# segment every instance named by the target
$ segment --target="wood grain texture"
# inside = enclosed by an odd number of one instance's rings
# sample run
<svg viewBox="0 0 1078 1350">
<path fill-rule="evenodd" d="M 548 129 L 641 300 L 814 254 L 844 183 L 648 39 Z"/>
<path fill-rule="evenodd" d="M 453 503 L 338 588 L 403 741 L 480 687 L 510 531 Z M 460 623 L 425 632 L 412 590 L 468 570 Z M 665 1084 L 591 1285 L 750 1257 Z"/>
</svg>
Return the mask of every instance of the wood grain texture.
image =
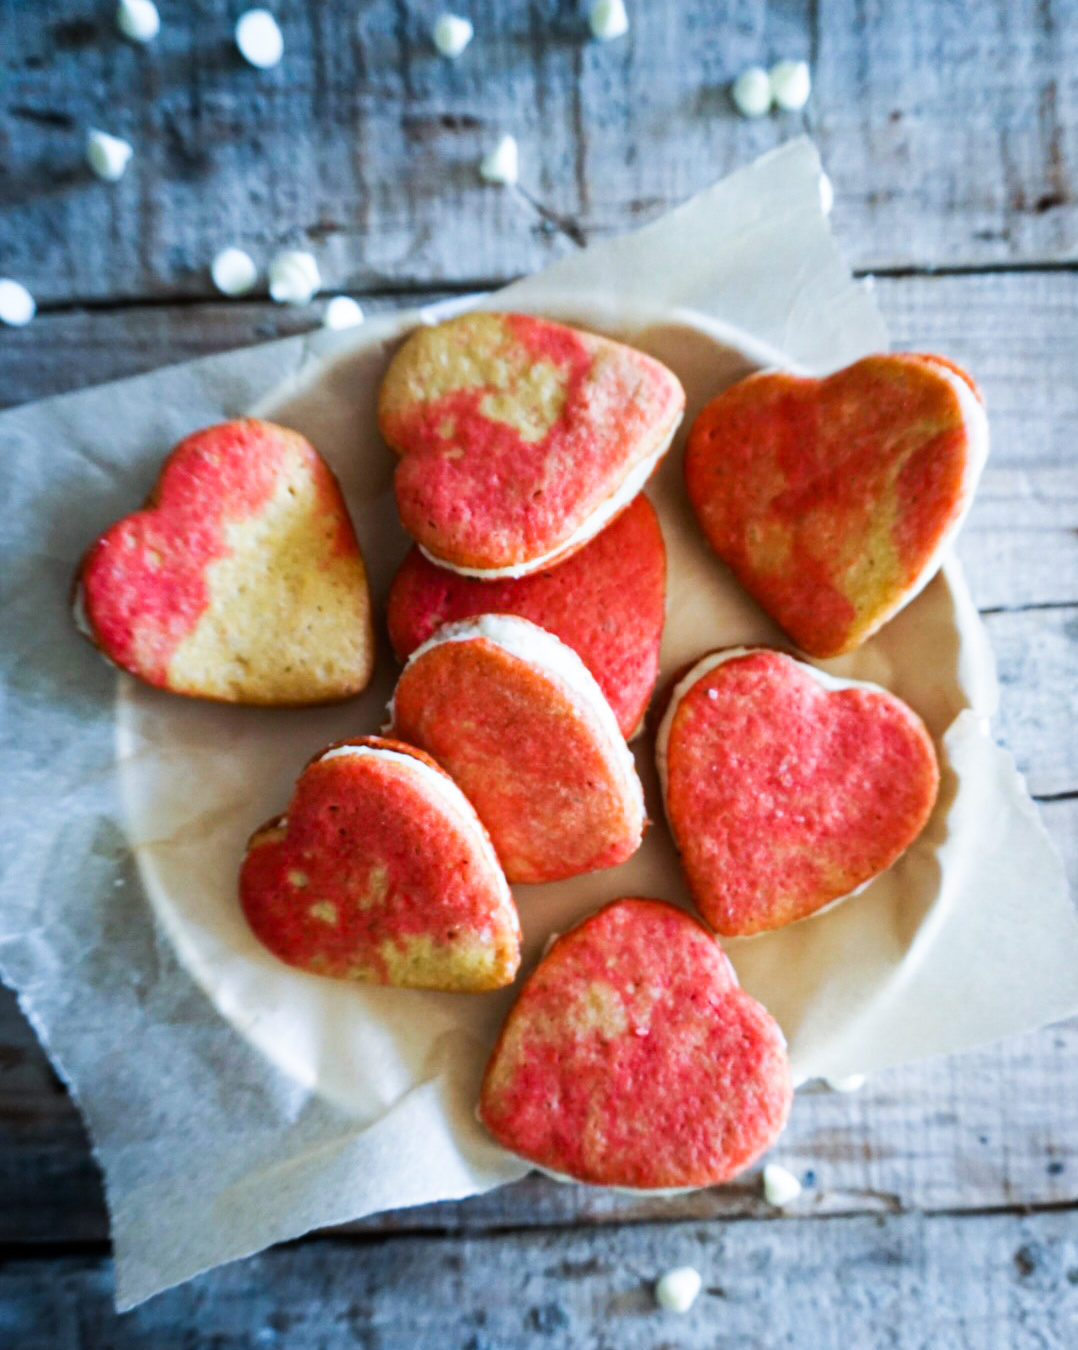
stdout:
<svg viewBox="0 0 1078 1350">
<path fill-rule="evenodd" d="M 329 292 L 350 289 L 372 310 L 410 293 L 502 282 L 592 238 L 637 225 L 802 129 L 814 135 L 836 187 L 835 230 L 848 258 L 862 270 L 961 273 L 878 277 L 876 290 L 898 345 L 941 350 L 970 366 L 989 396 L 994 453 L 959 550 L 1000 660 L 1002 702 L 996 728 L 1042 795 L 1041 813 L 1078 884 L 1078 758 L 1072 706 L 1078 663 L 1078 278 L 1078 256 L 1078 0 L 925 0 L 898 6 L 857 0 L 694 0 L 631 4 L 631 35 L 605 47 L 587 41 L 584 0 L 499 0 L 476 11 L 477 41 L 457 65 L 438 60 L 427 40 L 436 0 L 279 0 L 287 56 L 271 73 L 245 68 L 230 43 L 238 6 L 221 0 L 161 1 L 162 35 L 148 50 L 125 44 L 112 29 L 112 3 L 40 0 L 0 8 L 0 270 L 29 284 L 46 310 L 30 328 L 0 336 L 0 406 L 307 328 L 321 313 L 215 298 L 207 266 L 219 246 L 239 242 L 263 264 L 282 245 L 314 249 Z M 883 1072 L 852 1097 L 806 1087 L 775 1155 L 807 1183 L 792 1218 L 766 1207 L 755 1174 L 732 1186 L 667 1200 L 619 1196 L 532 1178 L 481 1198 L 389 1214 L 213 1272 L 122 1320 L 113 1315 L 102 1188 L 78 1114 L 7 991 L 0 990 L 0 1345 L 27 1350 L 298 1346 L 484 1350 L 535 1343 L 584 1349 L 799 1345 L 1065 1350 L 1078 1343 L 1078 1020 L 963 1056 Z M 816 87 L 807 113 L 743 122 L 728 103 L 728 80 L 749 61 L 808 55 Z M 136 158 L 118 186 L 94 181 L 81 156 L 89 124 L 130 137 Z M 706 1292 L 685 1319 L 655 1311 L 650 1286 L 662 1269 L 687 1260 L 702 1270 Z M 475 163 L 503 129 L 519 137 L 523 179 L 515 192 L 480 185 Z"/>
<path fill-rule="evenodd" d="M 802 129 L 814 134 L 836 185 L 840 236 L 855 263 L 874 268 L 1075 259 L 1078 254 L 1078 29 L 1076 0 L 928 0 L 913 6 L 834 0 L 778 5 L 759 0 L 671 0 L 635 6 L 629 35 L 608 45 L 588 40 L 584 4 L 507 0 L 482 6 L 475 41 L 456 64 L 437 57 L 428 35 L 437 4 L 298 0 L 277 6 L 287 47 L 280 67 L 263 73 L 244 66 L 230 39 L 237 8 L 221 0 L 165 6 L 161 36 L 145 50 L 123 41 L 111 25 L 111 7 L 40 0 L 3 9 L 0 25 L 5 77 L 0 114 L 0 257 L 44 302 L 211 295 L 207 265 L 223 244 L 242 243 L 263 263 L 279 246 L 313 246 L 331 288 L 430 286 L 529 271 L 577 243 L 648 219 Z M 746 122 L 731 107 L 728 84 L 744 65 L 782 56 L 810 57 L 816 85 L 807 111 Z M 96 182 L 82 160 L 88 125 L 130 138 L 136 157 L 118 185 Z M 521 186 L 509 192 L 480 183 L 476 163 L 502 131 L 513 131 L 521 146 Z"/>
<path fill-rule="evenodd" d="M 1024 273 L 877 279 L 876 294 L 897 345 L 943 352 L 967 366 L 981 382 L 989 405 L 993 440 L 991 454 L 972 515 L 961 537 L 960 550 L 977 604 L 988 608 L 1078 601 L 1078 364 L 1078 273 Z M 155 368 L 162 364 L 300 332 L 319 322 L 324 301 L 299 309 L 254 302 L 219 302 L 203 305 L 154 305 L 46 314 L 24 329 L 6 332 L 0 348 L 0 407 Z M 363 300 L 369 312 L 437 298 L 430 292 L 412 296 L 381 296 Z"/>
<path fill-rule="evenodd" d="M 559 1350 L 766 1350 L 783 1345 L 825 1350 L 888 1346 L 895 1350 L 1070 1350 L 1078 1340 L 1078 1233 L 1072 1212 L 926 1219 L 916 1215 L 834 1220 L 626 1226 L 603 1234 L 600 1244 L 588 1232 L 523 1234 L 442 1239 L 396 1238 L 369 1245 L 327 1240 L 278 1249 L 212 1272 L 118 1319 L 110 1308 L 111 1274 L 106 1260 L 85 1256 L 8 1262 L 0 1271 L 0 1338 L 21 1350 L 81 1350 L 87 1346 L 189 1350 L 193 1346 L 393 1350 L 502 1350 L 532 1344 Z M 680 1316 L 656 1308 L 653 1283 L 664 1270 L 683 1263 L 697 1267 L 704 1281 L 694 1308 Z"/>
</svg>

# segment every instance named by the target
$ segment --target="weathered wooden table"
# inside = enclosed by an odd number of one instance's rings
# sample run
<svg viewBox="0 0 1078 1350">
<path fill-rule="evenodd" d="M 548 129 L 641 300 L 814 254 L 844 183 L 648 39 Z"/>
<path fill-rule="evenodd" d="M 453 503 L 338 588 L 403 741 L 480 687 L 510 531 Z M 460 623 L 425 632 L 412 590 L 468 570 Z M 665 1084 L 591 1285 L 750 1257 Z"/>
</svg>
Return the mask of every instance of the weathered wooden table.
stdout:
<svg viewBox="0 0 1078 1350">
<path fill-rule="evenodd" d="M 436 3 L 280 1 L 286 58 L 269 73 L 243 67 L 229 37 L 239 3 L 161 0 L 162 34 L 145 50 L 115 35 L 109 2 L 14 0 L 0 13 L 0 271 L 31 286 L 42 311 L 28 328 L 0 333 L 0 404 L 7 405 L 310 326 L 321 312 L 216 297 L 206 267 L 219 246 L 240 242 L 262 260 L 286 243 L 314 249 L 330 291 L 355 293 L 370 308 L 500 283 L 582 243 L 645 220 L 802 128 L 815 136 L 835 184 L 834 230 L 855 268 L 872 274 L 896 343 L 947 352 L 977 374 L 991 409 L 994 450 L 959 550 L 997 652 L 1003 690 L 997 733 L 1014 751 L 1074 878 L 1078 870 L 1078 10 L 1076 0 L 817 0 L 813 3 L 631 1 L 631 34 L 605 47 L 587 40 L 583 3 L 474 4 L 477 40 L 457 65 L 437 58 L 427 38 Z M 102 1190 L 78 1116 L 6 991 L 0 997 L 0 1345 L 25 1350 L 89 1347 L 457 1347 L 550 1346 L 1071 1347 L 1078 1345 L 1078 1024 L 1061 1025 L 972 1054 L 880 1074 L 855 1096 L 800 1092 L 780 1156 L 808 1183 L 796 1210 L 781 1216 L 760 1202 L 757 1179 L 681 1199 L 629 1199 L 531 1179 L 480 1199 L 387 1215 L 271 1252 L 199 1279 L 120 1320 L 114 1315 Z M 808 112 L 745 123 L 731 109 L 726 86 L 744 64 L 786 55 L 810 57 L 816 86 Z M 88 124 L 128 136 L 136 157 L 116 187 L 92 180 L 81 157 Z M 649 1284 L 662 1269 L 687 1260 L 704 1272 L 704 1293 L 686 1318 L 655 1311 Z M 521 141 L 521 190 L 480 185 L 475 162 L 503 129 Z"/>
</svg>

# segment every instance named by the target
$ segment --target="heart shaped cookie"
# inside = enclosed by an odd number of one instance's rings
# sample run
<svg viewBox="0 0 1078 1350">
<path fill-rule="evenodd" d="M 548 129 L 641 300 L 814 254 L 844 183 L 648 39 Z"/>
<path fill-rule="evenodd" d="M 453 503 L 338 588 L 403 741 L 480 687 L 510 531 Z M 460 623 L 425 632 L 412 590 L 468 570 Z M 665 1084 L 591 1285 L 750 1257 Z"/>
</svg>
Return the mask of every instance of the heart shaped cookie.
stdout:
<svg viewBox="0 0 1078 1350">
<path fill-rule="evenodd" d="M 744 586 L 804 651 L 824 658 L 856 648 L 918 593 L 937 571 L 945 549 L 967 511 L 987 453 L 988 431 L 984 410 L 971 379 L 950 362 L 920 353 L 870 356 L 820 381 L 781 373 L 760 373 L 734 384 L 705 407 L 692 426 L 684 463 L 690 500 L 710 544 Z"/>
<path fill-rule="evenodd" d="M 518 576 L 550 566 L 577 551 L 636 496 L 669 446 L 684 409 L 684 392 L 674 375 L 658 362 L 633 348 L 549 321 L 518 314 L 469 313 L 412 334 L 393 359 L 379 394 L 379 424 L 387 442 L 402 455 L 395 477 L 397 503 L 404 527 L 433 561 L 473 576 Z"/>
<path fill-rule="evenodd" d="M 771 649 L 732 648 L 703 657 L 675 686 L 657 733 L 657 760 L 666 813 L 695 902 L 706 920 L 723 936 L 744 936 L 783 926 L 852 893 L 893 863 L 916 838 L 929 818 L 938 790 L 938 767 L 932 742 L 921 720 L 906 704 L 876 685 L 840 679 Z"/>
<path fill-rule="evenodd" d="M 483 991 L 511 983 L 520 962 L 518 914 L 489 839 L 470 804 L 449 777 L 421 751 L 386 738 L 365 737 L 332 746 L 309 763 L 298 780 L 286 815 L 267 822 L 250 840 L 240 875 L 240 903 L 254 933 L 269 950 L 288 964 L 319 975 L 424 989 Z"/>
<path fill-rule="evenodd" d="M 702 1187 L 725 1182 L 755 1161 L 781 1133 L 791 1105 L 791 1076 L 782 1032 L 767 1010 L 738 987 L 734 971 L 715 939 L 696 921 L 674 906 L 654 900 L 624 899 L 607 906 L 558 939 L 525 984 L 501 1032 L 484 1077 L 479 1112 L 482 1122 L 503 1147 L 560 1176 L 600 1185 L 652 1190 Z"/>
<path fill-rule="evenodd" d="M 186 695 L 237 703 L 295 705 L 339 700 L 363 690 L 372 675 L 374 644 L 367 579 L 359 548 L 337 481 L 313 447 L 299 434 L 267 422 L 249 419 L 206 428 L 181 441 L 168 456 L 147 507 L 111 526 L 86 553 L 76 581 L 76 620 L 84 634 L 115 664 L 150 684 Z"/>
<path fill-rule="evenodd" d="M 487 613 L 507 613 L 526 618 L 557 636 L 576 651 L 597 681 L 614 712 L 623 735 L 629 737 L 640 724 L 657 676 L 665 606 L 665 549 L 658 519 L 648 499 L 640 495 L 618 518 L 566 562 L 523 578 L 488 582 L 466 577 L 433 564 L 413 547 L 391 586 L 387 608 L 389 635 L 396 653 L 404 660 L 443 624 Z"/>
<path fill-rule="evenodd" d="M 401 675 L 390 708 L 391 734 L 426 750 L 452 775 L 483 819 L 509 881 L 546 882 L 613 866 L 628 858 L 640 844 L 645 821 L 643 793 L 632 757 L 598 685 L 573 650 L 529 621 L 509 615 L 487 615 L 445 627 L 414 652 Z"/>
</svg>

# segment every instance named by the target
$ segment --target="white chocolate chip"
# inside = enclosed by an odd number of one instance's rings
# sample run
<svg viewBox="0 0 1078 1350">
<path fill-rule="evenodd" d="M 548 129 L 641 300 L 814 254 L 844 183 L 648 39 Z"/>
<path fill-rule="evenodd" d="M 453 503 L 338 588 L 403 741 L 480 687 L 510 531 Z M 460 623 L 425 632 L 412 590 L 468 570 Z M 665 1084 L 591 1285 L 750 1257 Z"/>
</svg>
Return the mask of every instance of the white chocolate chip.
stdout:
<svg viewBox="0 0 1078 1350">
<path fill-rule="evenodd" d="M 275 256 L 268 267 L 270 297 L 278 303 L 307 304 L 320 289 L 321 280 L 316 260 L 309 252 L 298 250 L 285 250 Z"/>
<path fill-rule="evenodd" d="M 272 13 L 264 9 L 252 9 L 241 15 L 235 26 L 235 42 L 241 54 L 248 63 L 259 69 L 268 69 L 277 65 L 282 58 L 284 45 L 282 33 Z"/>
<path fill-rule="evenodd" d="M 495 147 L 484 156 L 479 167 L 479 175 L 489 183 L 509 185 L 515 184 L 518 179 L 519 165 L 518 146 L 514 137 L 508 134 L 502 136 Z"/>
<path fill-rule="evenodd" d="M 122 178 L 134 149 L 126 140 L 92 128 L 87 134 L 86 147 L 87 162 L 95 174 L 104 181 L 115 182 Z"/>
<path fill-rule="evenodd" d="M 211 277 L 218 290 L 226 295 L 236 297 L 248 294 L 254 287 L 258 278 L 258 269 L 250 255 L 243 250 L 235 247 L 225 247 L 215 257 L 211 266 Z"/>
<path fill-rule="evenodd" d="M 776 1163 L 768 1163 L 763 1170 L 763 1186 L 764 1196 L 768 1203 L 777 1208 L 784 1208 L 794 1202 L 801 1193 L 802 1187 L 797 1177 L 786 1168 Z"/>
<path fill-rule="evenodd" d="M 851 1093 L 859 1091 L 864 1085 L 866 1078 L 864 1074 L 854 1074 L 843 1077 L 827 1078 L 825 1082 L 830 1090 L 841 1093 Z"/>
<path fill-rule="evenodd" d="M 436 21 L 432 30 L 432 41 L 440 54 L 454 60 L 461 55 L 472 39 L 474 32 L 473 26 L 468 18 L 450 13 L 444 13 Z"/>
<path fill-rule="evenodd" d="M 731 96 L 739 112 L 747 118 L 755 118 L 763 116 L 770 110 L 772 103 L 772 91 L 771 82 L 766 71 L 761 66 L 750 66 L 741 72 L 732 85 Z"/>
<path fill-rule="evenodd" d="M 29 323 L 36 313 L 36 304 L 32 295 L 22 284 L 11 278 L 0 278 L 0 323 L 13 327 L 20 327 Z"/>
<path fill-rule="evenodd" d="M 772 66 L 769 73 L 769 78 L 772 97 L 779 108 L 788 111 L 797 111 L 803 108 L 808 101 L 811 91 L 811 79 L 808 65 L 806 61 L 781 60 Z"/>
<path fill-rule="evenodd" d="M 623 0 L 594 0 L 589 13 L 589 24 L 594 37 L 602 41 L 609 41 L 624 35 L 628 31 L 629 21 Z"/>
<path fill-rule="evenodd" d="M 133 41 L 140 43 L 148 43 L 156 37 L 160 28 L 160 20 L 158 10 L 152 0 L 120 0 L 116 12 L 116 24 L 121 33 Z"/>
<path fill-rule="evenodd" d="M 671 1269 L 664 1273 L 655 1285 L 655 1300 L 665 1310 L 681 1313 L 687 1312 L 698 1296 L 702 1282 L 699 1272 L 691 1266 L 684 1266 Z"/>
<path fill-rule="evenodd" d="M 821 171 L 818 182 L 821 209 L 824 215 L 830 215 L 834 202 L 834 191 L 832 182 L 828 175 Z"/>
<path fill-rule="evenodd" d="M 338 295 L 329 300 L 323 316 L 323 325 L 329 329 L 342 330 L 361 324 L 364 320 L 364 314 L 360 305 L 352 297 L 345 295 Z"/>
</svg>

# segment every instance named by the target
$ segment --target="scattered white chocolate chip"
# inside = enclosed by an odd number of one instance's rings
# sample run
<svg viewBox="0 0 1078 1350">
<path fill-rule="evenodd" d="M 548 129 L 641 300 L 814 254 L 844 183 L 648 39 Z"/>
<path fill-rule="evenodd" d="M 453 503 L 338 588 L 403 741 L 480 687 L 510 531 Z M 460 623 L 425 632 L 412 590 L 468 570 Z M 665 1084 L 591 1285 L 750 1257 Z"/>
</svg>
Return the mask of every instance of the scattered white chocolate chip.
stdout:
<svg viewBox="0 0 1078 1350">
<path fill-rule="evenodd" d="M 472 39 L 474 32 L 473 25 L 467 17 L 445 12 L 436 21 L 432 30 L 432 41 L 440 54 L 454 60 L 461 55 Z"/>
<path fill-rule="evenodd" d="M 663 1309 L 679 1313 L 687 1312 L 695 1301 L 700 1291 L 702 1282 L 699 1272 L 691 1266 L 683 1266 L 670 1269 L 662 1275 L 655 1285 L 655 1300 Z"/>
<path fill-rule="evenodd" d="M 258 268 L 248 253 L 236 247 L 225 247 L 215 257 L 211 265 L 211 277 L 216 288 L 225 295 L 236 297 L 248 294 L 254 287 L 258 278 Z"/>
<path fill-rule="evenodd" d="M 609 41 L 624 35 L 628 31 L 629 22 L 623 0 L 594 0 L 589 13 L 589 23 L 593 36 L 602 41 Z"/>
<path fill-rule="evenodd" d="M 514 185 L 518 181 L 519 164 L 518 147 L 515 138 L 507 134 L 501 137 L 496 146 L 485 155 L 479 164 L 479 174 L 487 183 Z"/>
<path fill-rule="evenodd" d="M 116 12 L 116 24 L 121 33 L 133 41 L 141 43 L 148 43 L 156 37 L 160 28 L 160 20 L 157 8 L 152 0 L 120 0 Z"/>
<path fill-rule="evenodd" d="M 788 111 L 797 111 L 803 108 L 808 101 L 811 91 L 811 79 L 808 64 L 802 60 L 780 60 L 771 67 L 769 74 L 770 87 L 772 98 L 779 108 Z"/>
<path fill-rule="evenodd" d="M 821 171 L 819 178 L 819 193 L 821 209 L 824 215 L 830 215 L 834 202 L 834 191 L 832 182 L 828 175 Z"/>
<path fill-rule="evenodd" d="M 851 1093 L 859 1091 L 864 1085 L 867 1077 L 863 1074 L 853 1074 L 847 1076 L 824 1079 L 828 1088 L 838 1093 Z"/>
<path fill-rule="evenodd" d="M 307 304 L 320 289 L 321 280 L 316 260 L 309 252 L 297 250 L 285 250 L 275 256 L 271 262 L 268 269 L 270 297 L 278 303 Z"/>
<path fill-rule="evenodd" d="M 0 323 L 13 327 L 20 327 L 29 323 L 36 313 L 36 302 L 25 286 L 11 278 L 0 278 Z"/>
<path fill-rule="evenodd" d="M 126 140 L 92 128 L 87 134 L 86 147 L 86 156 L 88 164 L 96 175 L 105 181 L 116 182 L 122 177 L 133 152 L 133 147 Z"/>
<path fill-rule="evenodd" d="M 248 63 L 259 69 L 268 69 L 277 65 L 283 56 L 284 45 L 282 33 L 272 13 L 264 9 L 252 9 L 241 15 L 235 26 L 235 42 L 241 54 Z"/>
<path fill-rule="evenodd" d="M 770 80 L 766 71 L 760 66 L 750 66 L 741 72 L 732 85 L 731 96 L 739 112 L 745 117 L 756 118 L 764 115 L 771 109 L 773 94 Z"/>
<path fill-rule="evenodd" d="M 802 1189 L 801 1183 L 796 1176 L 778 1163 L 768 1163 L 763 1170 L 763 1186 L 764 1196 L 768 1203 L 777 1208 L 785 1208 L 798 1198 Z"/>
<path fill-rule="evenodd" d="M 329 300 L 323 316 L 323 325 L 329 329 L 338 330 L 346 329 L 361 324 L 364 320 L 364 313 L 358 302 L 348 295 L 338 295 Z"/>
</svg>

